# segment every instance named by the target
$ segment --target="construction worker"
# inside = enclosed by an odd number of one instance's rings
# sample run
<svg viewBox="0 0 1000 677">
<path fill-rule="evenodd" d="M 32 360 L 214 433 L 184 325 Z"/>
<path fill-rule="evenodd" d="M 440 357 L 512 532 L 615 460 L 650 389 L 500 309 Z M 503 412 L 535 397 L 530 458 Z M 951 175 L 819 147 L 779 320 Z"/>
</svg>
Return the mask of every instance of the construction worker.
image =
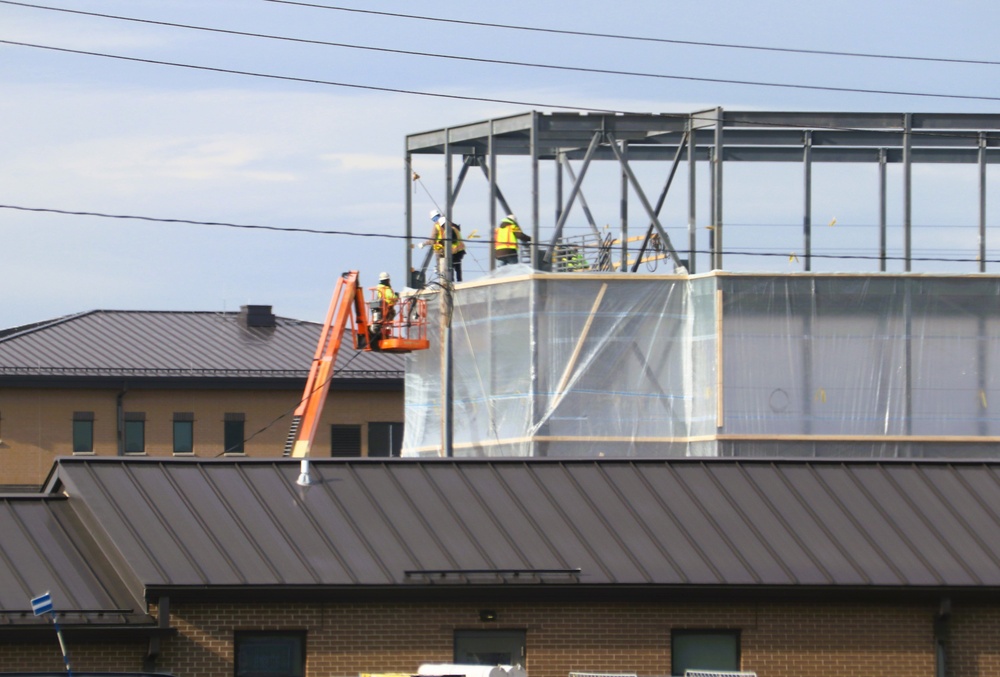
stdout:
<svg viewBox="0 0 1000 677">
<path fill-rule="evenodd" d="M 371 349 L 379 350 L 379 343 L 382 339 L 385 325 L 392 321 L 396 313 L 396 303 L 398 298 L 391 286 L 390 276 L 388 272 L 382 272 L 379 277 L 379 283 L 375 290 L 374 298 L 368 303 L 371 310 L 370 337 Z"/>
<path fill-rule="evenodd" d="M 522 232 L 514 215 L 510 214 L 501 221 L 495 232 L 495 255 L 498 267 L 518 263 L 518 241 L 530 243 L 532 238 Z"/>
<path fill-rule="evenodd" d="M 444 273 L 445 258 L 445 244 L 447 237 L 447 230 L 445 226 L 445 217 L 437 210 L 432 210 L 429 215 L 434 224 L 432 238 L 426 242 L 432 244 L 437 255 L 439 272 Z M 466 253 L 460 225 L 452 222 L 451 234 L 452 242 L 452 268 L 454 272 L 454 281 L 462 283 L 462 260 Z"/>
</svg>

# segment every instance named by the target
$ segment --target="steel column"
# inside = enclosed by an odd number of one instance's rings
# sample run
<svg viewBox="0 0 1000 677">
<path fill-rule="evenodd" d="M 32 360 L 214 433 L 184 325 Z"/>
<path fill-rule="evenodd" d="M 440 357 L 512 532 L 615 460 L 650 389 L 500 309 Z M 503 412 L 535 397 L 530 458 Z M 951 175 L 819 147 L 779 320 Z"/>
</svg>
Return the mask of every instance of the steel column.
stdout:
<svg viewBox="0 0 1000 677">
<path fill-rule="evenodd" d="M 887 149 L 881 148 L 879 151 L 879 219 L 880 241 L 880 271 L 885 273 L 887 261 Z"/>
<path fill-rule="evenodd" d="M 803 141 L 804 194 L 803 230 L 804 246 L 803 266 L 806 272 L 811 271 L 811 238 L 812 234 L 811 205 L 812 192 L 811 187 L 811 170 L 812 132 L 805 131 Z"/>
<path fill-rule="evenodd" d="M 903 214 L 904 238 L 904 251 L 905 271 L 910 273 L 911 269 L 912 239 L 912 216 L 911 212 L 912 204 L 912 114 L 904 114 L 903 151 L 904 195 Z"/>
<path fill-rule="evenodd" d="M 987 191 L 986 172 L 986 153 L 987 141 L 985 132 L 980 132 L 979 135 L 978 163 L 979 167 L 979 272 L 986 272 L 986 195 Z"/>
</svg>

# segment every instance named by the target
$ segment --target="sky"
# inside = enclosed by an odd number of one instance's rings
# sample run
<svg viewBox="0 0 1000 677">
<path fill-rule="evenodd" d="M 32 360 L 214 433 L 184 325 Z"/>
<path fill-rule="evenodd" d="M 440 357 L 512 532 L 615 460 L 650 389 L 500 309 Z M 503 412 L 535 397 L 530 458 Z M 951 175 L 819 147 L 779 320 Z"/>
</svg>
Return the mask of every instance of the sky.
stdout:
<svg viewBox="0 0 1000 677">
<path fill-rule="evenodd" d="M 91 310 L 233 311 L 246 304 L 270 304 L 279 316 L 322 321 L 338 273 L 356 268 L 367 286 L 384 270 L 402 287 L 406 254 L 404 235 L 406 190 L 412 190 L 416 230 L 431 228 L 426 213 L 446 200 L 440 159 L 416 158 L 420 182 L 409 182 L 404 165 L 405 135 L 530 111 L 601 109 L 636 112 L 687 113 L 719 106 L 729 110 L 995 113 L 1000 111 L 1000 55 L 995 36 L 1000 6 L 995 0 L 900 0 L 806 3 L 796 0 L 669 2 L 648 0 L 552 2 L 513 0 L 493 3 L 318 0 L 310 3 L 243 0 L 41 0 L 37 3 L 0 2 L 0 226 L 4 259 L 0 287 L 0 329 Z M 736 227 L 727 247 L 767 241 L 778 251 L 794 252 L 801 227 L 801 166 L 726 167 L 726 216 Z M 975 254 L 978 181 L 974 166 L 914 168 L 914 254 Z M 873 167 L 815 166 L 813 222 L 820 225 L 813 247 L 872 253 L 877 192 Z M 454 212 L 466 233 L 489 234 L 488 205 L 471 190 Z M 586 192 L 599 223 L 618 222 L 617 178 Z M 450 59 L 443 56 L 670 75 L 653 78 Z M 993 62 L 980 64 L 747 49 L 746 46 Z M 488 250 L 474 241 L 465 262 L 466 280 L 488 270 Z M 670 197 L 663 217 L 670 233 L 686 230 L 686 206 Z M 1000 181 L 994 165 L 987 174 L 988 223 L 996 224 Z M 802 267 L 789 256 L 759 262 L 764 269 L 784 271 Z M 525 27 L 657 39 L 631 40 L 555 33 Z M 891 191 L 890 223 L 899 218 L 898 180 Z M 543 211 L 543 230 L 554 225 L 554 209 Z M 908 94 L 812 90 L 811 86 Z M 528 214 L 531 203 L 518 195 L 515 208 Z M 949 271 L 974 272 L 975 267 L 950 264 Z"/>
</svg>

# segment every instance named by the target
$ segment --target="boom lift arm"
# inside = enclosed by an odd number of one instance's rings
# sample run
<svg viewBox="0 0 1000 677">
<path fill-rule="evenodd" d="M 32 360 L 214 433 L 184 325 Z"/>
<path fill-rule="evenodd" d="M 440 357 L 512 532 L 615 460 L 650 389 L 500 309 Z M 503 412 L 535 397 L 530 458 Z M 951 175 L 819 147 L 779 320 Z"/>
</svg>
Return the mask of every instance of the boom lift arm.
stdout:
<svg viewBox="0 0 1000 677">
<path fill-rule="evenodd" d="M 390 303 L 381 298 L 374 288 L 370 302 L 366 305 L 358 279 L 358 271 L 347 271 L 338 278 L 309 372 L 302 399 L 295 411 L 284 454 L 299 458 L 308 457 L 329 390 L 337 357 L 345 332 L 350 328 L 354 347 L 358 350 L 403 353 L 429 348 L 429 342 L 426 337 L 426 309 L 424 300 L 415 296 L 405 297 Z"/>
</svg>

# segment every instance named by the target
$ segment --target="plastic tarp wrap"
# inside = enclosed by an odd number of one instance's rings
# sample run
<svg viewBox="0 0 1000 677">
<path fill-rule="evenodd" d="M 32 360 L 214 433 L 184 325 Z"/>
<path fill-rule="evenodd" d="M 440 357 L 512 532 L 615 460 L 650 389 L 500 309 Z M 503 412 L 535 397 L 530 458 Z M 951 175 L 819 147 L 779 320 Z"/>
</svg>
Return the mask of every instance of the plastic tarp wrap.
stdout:
<svg viewBox="0 0 1000 677">
<path fill-rule="evenodd" d="M 711 274 L 691 277 L 638 275 L 530 273 L 495 277 L 456 289 L 452 316 L 453 456 L 950 456 L 995 455 L 1000 436 L 1000 391 L 1000 280 L 988 276 Z M 413 354 L 407 366 L 404 456 L 442 454 L 442 320 L 439 294 L 431 300 L 431 349 Z"/>
<path fill-rule="evenodd" d="M 718 278 L 723 300 L 724 428 L 719 431 L 734 438 L 719 441 L 720 455 L 853 456 L 996 456 L 1000 425 L 1000 281 L 993 277 L 976 275 L 949 277 L 911 275 L 837 276 L 727 276 Z"/>
<path fill-rule="evenodd" d="M 689 454 L 690 437 L 715 433 L 715 412 L 713 389 L 715 364 L 714 281 L 702 279 L 698 285 L 682 277 L 669 279 L 642 276 L 560 275 L 537 274 L 456 289 L 452 316 L 453 434 L 454 456 L 555 456 Z M 442 444 L 442 333 L 440 319 L 430 322 L 431 349 L 412 355 L 406 377 L 406 420 L 403 456 L 438 454 Z M 428 302 L 440 314 L 440 293 L 436 302 Z M 692 285 L 701 287 L 708 294 L 692 292 Z M 698 313 L 693 307 L 708 304 Z"/>
</svg>

